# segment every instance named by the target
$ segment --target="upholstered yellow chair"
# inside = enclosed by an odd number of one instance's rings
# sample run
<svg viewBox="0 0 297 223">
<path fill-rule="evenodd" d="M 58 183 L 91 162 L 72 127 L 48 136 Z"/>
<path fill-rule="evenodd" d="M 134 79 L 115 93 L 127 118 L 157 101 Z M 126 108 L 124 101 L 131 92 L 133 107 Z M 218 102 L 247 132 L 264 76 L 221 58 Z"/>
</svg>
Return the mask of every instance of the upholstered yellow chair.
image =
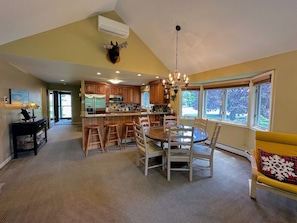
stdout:
<svg viewBox="0 0 297 223">
<path fill-rule="evenodd" d="M 249 193 L 251 198 L 256 199 L 256 189 L 259 188 L 267 190 L 292 199 L 297 200 L 297 134 L 291 134 L 272 132 L 268 132 L 256 131 L 256 147 L 254 151 L 252 151 L 251 156 L 252 178 L 249 183 L 250 190 Z"/>
</svg>

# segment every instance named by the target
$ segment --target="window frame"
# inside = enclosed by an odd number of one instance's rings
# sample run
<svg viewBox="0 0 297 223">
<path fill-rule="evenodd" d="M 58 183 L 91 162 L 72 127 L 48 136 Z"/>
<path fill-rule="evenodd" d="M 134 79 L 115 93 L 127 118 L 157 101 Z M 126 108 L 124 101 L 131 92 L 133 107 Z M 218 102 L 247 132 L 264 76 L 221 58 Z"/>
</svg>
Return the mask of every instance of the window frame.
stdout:
<svg viewBox="0 0 297 223">
<path fill-rule="evenodd" d="M 201 90 L 201 86 L 190 86 L 186 88 L 181 88 L 180 101 L 180 109 L 179 114 L 181 114 L 180 116 L 185 119 L 194 119 L 196 117 L 201 117 L 201 112 L 202 112 L 200 108 L 201 106 L 202 100 L 201 100 L 203 95 Z M 198 98 L 199 96 L 198 102 L 198 106 L 197 111 L 198 109 L 198 115 L 196 116 L 183 116 L 182 113 L 182 103 L 183 105 L 182 96 L 182 92 L 184 91 L 198 91 Z"/>
<path fill-rule="evenodd" d="M 230 81 L 220 82 L 215 82 L 201 85 L 197 86 L 193 86 L 181 90 L 190 90 L 194 89 L 199 90 L 199 94 L 198 117 L 206 118 L 206 104 L 207 90 L 212 89 L 222 89 L 222 115 L 221 119 L 211 119 L 209 120 L 217 121 L 239 126 L 246 126 L 255 129 L 259 129 L 263 131 L 270 131 L 272 124 L 273 104 L 272 104 L 274 92 L 273 89 L 273 84 L 274 70 L 270 70 L 252 77 L 248 78 L 244 78 Z M 248 87 L 248 98 L 247 119 L 246 123 L 234 122 L 226 119 L 226 111 L 227 107 L 226 96 L 227 89 L 234 88 L 237 87 Z M 256 109 L 259 102 L 259 98 L 257 98 L 256 90 L 260 84 L 270 82 L 270 98 L 269 117 L 269 121 L 267 129 L 255 124 L 256 122 Z M 180 93 L 180 114 L 182 114 L 182 97 Z M 181 116 L 182 117 L 190 118 L 187 116 Z"/>
</svg>

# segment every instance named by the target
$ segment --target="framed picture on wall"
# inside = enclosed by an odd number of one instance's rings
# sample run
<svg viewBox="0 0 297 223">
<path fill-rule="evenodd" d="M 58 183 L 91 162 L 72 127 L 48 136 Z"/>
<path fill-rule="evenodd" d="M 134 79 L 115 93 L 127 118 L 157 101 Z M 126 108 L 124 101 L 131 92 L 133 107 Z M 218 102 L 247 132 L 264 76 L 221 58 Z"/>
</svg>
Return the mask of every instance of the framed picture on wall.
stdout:
<svg viewBox="0 0 297 223">
<path fill-rule="evenodd" d="M 17 90 L 13 89 L 9 89 L 10 103 L 13 104 L 28 104 L 29 102 L 29 95 L 28 91 Z"/>
</svg>

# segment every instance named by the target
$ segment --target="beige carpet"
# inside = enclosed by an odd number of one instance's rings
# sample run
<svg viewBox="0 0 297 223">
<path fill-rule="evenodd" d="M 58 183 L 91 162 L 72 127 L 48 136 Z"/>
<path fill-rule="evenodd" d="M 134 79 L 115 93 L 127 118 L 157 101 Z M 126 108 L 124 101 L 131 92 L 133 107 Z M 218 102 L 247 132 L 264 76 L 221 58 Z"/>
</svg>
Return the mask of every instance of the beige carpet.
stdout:
<svg viewBox="0 0 297 223">
<path fill-rule="evenodd" d="M 48 143 L 41 148 L 35 157 L 32 152 L 22 153 L 18 159 L 13 160 L 0 170 L 0 182 L 5 183 L 0 194 L 0 223 L 5 222 L 39 223 L 46 222 L 64 223 L 73 222 L 117 222 L 121 223 L 188 222 L 223 222 L 297 222 L 297 205 L 295 201 L 261 190 L 257 194 L 257 202 L 248 197 L 248 180 L 250 176 L 250 162 L 244 158 L 222 151 L 215 151 L 215 165 L 213 178 L 206 177 L 209 173 L 205 170 L 194 170 L 193 182 L 189 182 L 187 173 L 179 172 L 173 172 L 171 182 L 167 181 L 164 173 L 159 169 L 149 170 L 149 175 L 145 177 L 142 169 L 135 166 L 135 148 L 132 144 L 124 150 L 119 150 L 115 147 L 111 148 L 108 153 L 102 154 L 98 149 L 90 150 L 88 157 L 84 157 L 84 153 L 81 149 L 81 127 L 77 125 L 56 125 L 48 131 Z"/>
</svg>

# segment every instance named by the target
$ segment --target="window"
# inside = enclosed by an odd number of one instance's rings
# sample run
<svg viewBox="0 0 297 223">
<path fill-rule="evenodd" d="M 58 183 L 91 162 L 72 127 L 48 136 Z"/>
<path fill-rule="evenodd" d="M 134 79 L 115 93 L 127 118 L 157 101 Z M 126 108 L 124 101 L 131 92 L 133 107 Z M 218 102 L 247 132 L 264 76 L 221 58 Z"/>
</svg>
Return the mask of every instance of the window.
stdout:
<svg viewBox="0 0 297 223">
<path fill-rule="evenodd" d="M 270 126 L 271 104 L 271 78 L 274 71 L 270 71 L 249 79 L 242 79 L 225 82 L 212 83 L 203 85 L 203 90 L 188 89 L 182 91 L 181 108 L 181 112 L 182 116 L 199 116 L 199 108 L 202 113 L 201 117 L 211 120 L 229 122 L 235 124 L 245 125 L 265 130 L 269 130 Z M 200 98 L 200 102 L 203 105 L 199 105 L 199 96 L 204 98 Z"/>
<path fill-rule="evenodd" d="M 252 79 L 255 96 L 254 107 L 254 127 L 259 128 L 265 130 L 269 130 L 270 124 L 271 99 L 271 75 L 261 77 L 253 80 Z"/>
<path fill-rule="evenodd" d="M 182 90 L 182 98 L 181 103 L 182 101 L 182 107 L 181 105 L 182 111 L 181 109 L 182 116 L 185 116 L 198 117 L 199 113 L 199 90 Z"/>
<path fill-rule="evenodd" d="M 248 113 L 248 108 L 249 88 L 247 87 L 240 87 L 236 88 L 227 88 L 225 91 L 226 97 L 225 102 L 226 100 L 226 110 L 224 118 L 224 120 L 231 122 L 246 124 L 247 123 Z"/>
<path fill-rule="evenodd" d="M 205 95 L 205 110 L 204 115 L 205 113 L 205 118 L 209 119 L 222 120 L 222 112 L 223 94 L 223 90 L 221 89 L 209 89 L 211 90 L 206 90 Z"/>
<path fill-rule="evenodd" d="M 148 91 L 144 92 L 142 92 L 141 95 L 141 104 L 143 108 L 148 107 L 150 107 L 151 106 L 150 101 L 150 97 L 148 96 L 150 96 Z"/>
<path fill-rule="evenodd" d="M 205 105 L 204 114 L 205 118 L 210 119 L 240 124 L 247 124 L 248 120 L 249 96 L 249 84 L 250 80 L 246 79 L 244 80 L 232 81 L 228 82 L 212 84 L 207 85 L 204 87 L 205 91 L 205 99 L 204 97 Z"/>
</svg>

